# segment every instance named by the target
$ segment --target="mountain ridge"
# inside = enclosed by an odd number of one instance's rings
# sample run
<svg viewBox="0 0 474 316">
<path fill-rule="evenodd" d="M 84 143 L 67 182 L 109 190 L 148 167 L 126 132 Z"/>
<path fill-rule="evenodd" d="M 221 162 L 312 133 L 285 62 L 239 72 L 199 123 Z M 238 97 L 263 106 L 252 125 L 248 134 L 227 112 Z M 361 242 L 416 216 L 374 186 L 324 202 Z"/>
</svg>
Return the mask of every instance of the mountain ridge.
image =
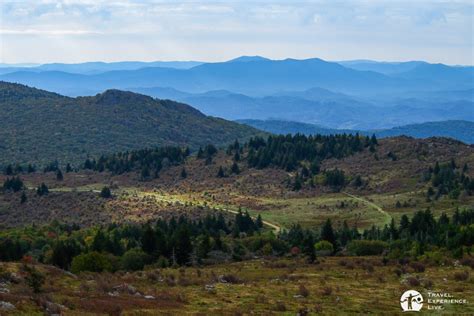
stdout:
<svg viewBox="0 0 474 316">
<path fill-rule="evenodd" d="M 188 105 L 170 100 L 161 100 L 128 91 L 108 90 L 94 96 L 72 98 L 17 84 L 0 82 L 0 119 L 4 125 L 0 132 L 0 163 L 21 163 L 28 159 L 42 165 L 49 163 L 51 159 L 57 159 L 62 163 L 82 163 L 88 156 L 141 148 L 171 145 L 188 146 L 193 150 L 211 143 L 222 145 L 232 142 L 236 139 L 244 139 L 264 133 L 253 128 L 223 119 L 207 116 Z"/>
</svg>

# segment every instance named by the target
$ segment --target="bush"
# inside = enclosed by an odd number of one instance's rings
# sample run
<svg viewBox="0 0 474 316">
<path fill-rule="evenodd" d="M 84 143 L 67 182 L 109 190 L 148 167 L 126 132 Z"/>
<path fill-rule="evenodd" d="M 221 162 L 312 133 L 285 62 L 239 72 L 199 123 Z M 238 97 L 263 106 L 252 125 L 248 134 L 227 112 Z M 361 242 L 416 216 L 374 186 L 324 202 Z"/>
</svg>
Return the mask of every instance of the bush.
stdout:
<svg viewBox="0 0 474 316">
<path fill-rule="evenodd" d="M 425 271 L 425 265 L 423 263 L 419 262 L 412 262 L 410 265 L 416 273 L 417 272 L 420 273 Z"/>
<path fill-rule="evenodd" d="M 97 252 L 89 252 L 91 253 L 82 254 L 77 256 L 73 258 L 71 265 L 71 271 L 74 273 L 79 273 L 84 271 L 95 272 L 112 271 L 113 267 L 111 262 L 108 256 L 102 254 Z"/>
<path fill-rule="evenodd" d="M 304 297 L 308 297 L 310 293 L 308 289 L 303 285 L 301 284 L 299 287 L 298 294 Z"/>
<path fill-rule="evenodd" d="M 418 278 L 414 277 L 408 277 L 406 281 L 409 286 L 415 287 L 420 285 L 420 282 Z"/>
<path fill-rule="evenodd" d="M 465 258 L 460 261 L 460 262 L 462 265 L 471 267 L 471 269 L 474 269 L 474 259 L 469 258 Z"/>
<path fill-rule="evenodd" d="M 454 275 L 454 280 L 459 281 L 465 281 L 469 279 L 469 272 L 467 271 L 463 271 L 461 272 L 455 272 Z"/>
<path fill-rule="evenodd" d="M 27 274 L 25 278 L 26 283 L 31 287 L 34 293 L 40 293 L 42 289 L 42 286 L 45 280 L 45 276 L 34 267 L 31 267 L 27 265 L 26 264 L 23 268 L 24 270 Z"/>
<path fill-rule="evenodd" d="M 122 269 L 127 270 L 135 271 L 140 270 L 142 270 L 146 263 L 147 264 L 150 260 L 150 256 L 147 254 L 142 250 L 138 248 L 134 248 L 134 249 L 129 250 L 126 252 L 124 254 L 121 258 L 121 265 Z"/>
<path fill-rule="evenodd" d="M 348 246 L 348 250 L 353 254 L 358 256 L 377 255 L 381 255 L 384 250 L 388 248 L 388 244 L 385 242 L 377 240 L 355 240 L 350 242 Z"/>
<path fill-rule="evenodd" d="M 285 305 L 282 301 L 278 301 L 276 304 L 275 309 L 276 311 L 283 312 L 287 310 L 286 306 Z"/>
<path fill-rule="evenodd" d="M 325 240 L 324 240 L 317 242 L 314 246 L 316 251 L 321 255 L 321 254 L 326 255 L 333 253 L 334 249 L 334 248 L 333 244 Z"/>
<path fill-rule="evenodd" d="M 332 291 L 332 287 L 328 286 L 326 286 L 322 289 L 321 294 L 325 296 L 329 296 L 331 295 L 333 290 Z"/>
<path fill-rule="evenodd" d="M 112 196 L 112 195 L 111 191 L 109 187 L 103 187 L 100 193 L 100 196 L 103 198 L 111 198 Z"/>
</svg>

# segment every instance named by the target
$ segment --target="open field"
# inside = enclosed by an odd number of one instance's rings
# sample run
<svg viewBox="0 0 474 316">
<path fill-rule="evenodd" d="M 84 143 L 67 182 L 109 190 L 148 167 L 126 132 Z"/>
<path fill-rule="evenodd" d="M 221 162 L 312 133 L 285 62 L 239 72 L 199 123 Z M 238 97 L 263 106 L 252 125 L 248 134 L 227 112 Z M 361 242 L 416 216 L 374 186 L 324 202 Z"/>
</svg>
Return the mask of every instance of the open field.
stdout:
<svg viewBox="0 0 474 316">
<path fill-rule="evenodd" d="M 427 298 L 427 291 L 448 293 L 455 298 L 472 300 L 474 296 L 474 281 L 471 275 L 469 280 L 455 281 L 455 272 L 470 271 L 468 267 L 448 262 L 442 267 L 427 266 L 425 272 L 415 272 L 410 265 L 402 266 L 390 261 L 385 267 L 379 257 L 329 257 L 320 259 L 320 263 L 309 265 L 298 259 L 261 259 L 215 266 L 172 269 L 146 269 L 142 272 L 106 274 L 85 273 L 77 276 L 50 266 L 37 266 L 48 277 L 42 294 L 32 294 L 22 279 L 21 264 L 0 263 L 1 271 L 16 272 L 17 281 L 1 285 L 9 292 L 0 294 L 0 300 L 12 302 L 17 308 L 11 315 L 41 315 L 44 306 L 61 310 L 63 315 L 144 315 L 175 314 L 220 315 L 251 314 L 266 315 L 273 314 L 294 315 L 299 311 L 329 315 L 347 315 L 355 313 L 387 313 L 391 315 L 401 314 L 399 297 L 406 290 L 415 288 Z M 445 304 L 443 314 L 474 314 L 474 305 L 470 302 L 462 305 Z M 427 315 L 427 303 L 423 309 Z"/>
</svg>

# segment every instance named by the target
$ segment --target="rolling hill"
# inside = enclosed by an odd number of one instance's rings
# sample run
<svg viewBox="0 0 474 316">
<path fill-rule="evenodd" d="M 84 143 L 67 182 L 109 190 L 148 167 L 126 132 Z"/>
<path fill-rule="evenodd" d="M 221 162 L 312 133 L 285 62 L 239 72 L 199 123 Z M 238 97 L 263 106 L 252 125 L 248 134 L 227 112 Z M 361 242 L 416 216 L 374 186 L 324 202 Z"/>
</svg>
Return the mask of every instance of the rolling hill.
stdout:
<svg viewBox="0 0 474 316">
<path fill-rule="evenodd" d="M 224 144 L 238 139 L 247 138 L 260 132 L 247 126 L 217 118 L 209 117 L 188 105 L 167 100 L 157 100 L 144 95 L 116 90 L 109 90 L 91 97 L 72 98 L 22 85 L 0 82 L 0 119 L 2 126 L 0 133 L 0 163 L 21 163 L 27 161 L 44 164 L 56 159 L 64 163 L 68 162 L 75 163 L 82 162 L 87 156 L 132 149 L 163 145 L 174 145 L 189 146 L 193 149 L 209 143 Z"/>
</svg>

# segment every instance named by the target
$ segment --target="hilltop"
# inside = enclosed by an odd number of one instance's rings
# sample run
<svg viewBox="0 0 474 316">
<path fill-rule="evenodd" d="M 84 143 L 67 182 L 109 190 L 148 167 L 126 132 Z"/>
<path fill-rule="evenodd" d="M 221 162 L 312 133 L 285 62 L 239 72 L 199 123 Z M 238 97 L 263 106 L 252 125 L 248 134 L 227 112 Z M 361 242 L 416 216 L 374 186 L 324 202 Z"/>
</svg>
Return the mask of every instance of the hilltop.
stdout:
<svg viewBox="0 0 474 316">
<path fill-rule="evenodd" d="M 91 97 L 82 97 L 72 98 L 18 84 L 0 82 L 0 119 L 2 126 L 0 133 L 0 163 L 21 163 L 25 162 L 43 165 L 55 159 L 70 162 L 83 162 L 87 156 L 93 156 L 125 150 L 167 145 L 189 146 L 192 150 L 212 142 L 217 145 L 228 143 L 236 139 L 244 139 L 259 133 L 256 129 L 233 122 L 207 116 L 188 105 L 168 100 L 158 100 L 144 95 L 117 90 L 109 90 Z"/>
</svg>

